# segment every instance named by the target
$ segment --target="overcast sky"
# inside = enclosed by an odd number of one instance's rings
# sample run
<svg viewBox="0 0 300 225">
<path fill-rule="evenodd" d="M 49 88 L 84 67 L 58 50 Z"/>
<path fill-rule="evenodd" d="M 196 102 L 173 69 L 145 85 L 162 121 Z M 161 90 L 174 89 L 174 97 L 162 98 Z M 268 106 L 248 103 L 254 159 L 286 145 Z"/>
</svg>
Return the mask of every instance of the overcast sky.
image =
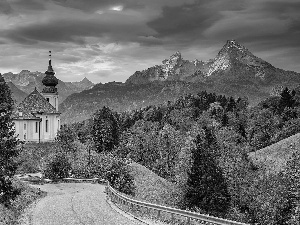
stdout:
<svg viewBox="0 0 300 225">
<path fill-rule="evenodd" d="M 18 73 L 22 70 L 46 72 L 48 62 L 48 51 L 52 49 L 52 58 L 53 66 L 58 78 L 64 81 L 78 81 L 86 77 L 96 83 L 114 81 L 124 81 L 137 70 L 142 70 L 158 64 L 176 51 L 180 51 L 184 59 L 192 60 L 196 58 L 204 61 L 215 57 L 218 52 L 228 39 L 234 39 L 247 48 L 255 55 L 280 68 L 300 72 L 300 0 L 146 0 L 0 0 L 0 73 L 11 72 Z"/>
</svg>

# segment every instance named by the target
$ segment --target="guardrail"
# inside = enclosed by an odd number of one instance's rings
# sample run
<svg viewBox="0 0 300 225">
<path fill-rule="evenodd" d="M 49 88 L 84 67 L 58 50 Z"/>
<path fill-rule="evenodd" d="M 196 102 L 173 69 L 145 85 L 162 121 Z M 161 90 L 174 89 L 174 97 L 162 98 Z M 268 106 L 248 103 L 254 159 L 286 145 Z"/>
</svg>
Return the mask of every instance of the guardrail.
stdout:
<svg viewBox="0 0 300 225">
<path fill-rule="evenodd" d="M 229 220 L 201 214 L 184 210 L 181 210 L 169 207 L 154 204 L 135 200 L 121 194 L 110 186 L 109 182 L 107 182 L 107 184 L 106 191 L 112 202 L 117 202 L 117 203 L 130 206 L 131 208 L 138 207 L 143 207 L 147 209 L 148 210 L 152 209 L 157 211 L 157 214 L 158 220 L 162 212 L 165 212 L 171 214 L 171 220 L 173 224 L 174 222 L 174 215 L 177 215 L 186 218 L 187 223 L 190 224 L 192 220 L 197 221 L 202 223 L 200 224 L 219 225 L 247 225 L 244 223 L 242 223 Z"/>
</svg>

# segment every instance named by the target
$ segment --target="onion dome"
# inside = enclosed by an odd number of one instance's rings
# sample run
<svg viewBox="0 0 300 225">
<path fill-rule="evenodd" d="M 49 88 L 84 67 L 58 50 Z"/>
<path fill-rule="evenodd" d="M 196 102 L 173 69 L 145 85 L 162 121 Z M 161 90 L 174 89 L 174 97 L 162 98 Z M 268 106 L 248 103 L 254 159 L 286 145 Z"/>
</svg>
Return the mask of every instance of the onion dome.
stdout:
<svg viewBox="0 0 300 225">
<path fill-rule="evenodd" d="M 46 86 L 43 90 L 43 92 L 51 92 L 49 93 L 57 92 L 57 89 L 54 87 L 58 84 L 58 80 L 55 76 L 55 73 L 52 67 L 51 62 L 51 51 L 49 51 L 49 61 L 48 70 L 44 73 L 47 75 L 43 78 L 42 82 L 44 86 Z"/>
</svg>

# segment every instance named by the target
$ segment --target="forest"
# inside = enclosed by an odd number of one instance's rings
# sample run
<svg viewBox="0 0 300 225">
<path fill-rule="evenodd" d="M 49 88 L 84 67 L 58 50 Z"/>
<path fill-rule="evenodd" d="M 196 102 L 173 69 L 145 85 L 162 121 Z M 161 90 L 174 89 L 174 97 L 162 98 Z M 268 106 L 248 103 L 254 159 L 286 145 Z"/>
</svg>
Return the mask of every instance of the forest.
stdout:
<svg viewBox="0 0 300 225">
<path fill-rule="evenodd" d="M 300 103 L 297 90 L 290 90 L 286 88 L 276 95 L 264 100 L 254 107 L 249 107 L 247 98 L 234 98 L 203 91 L 195 95 L 185 95 L 172 102 L 164 104 L 150 106 L 137 110 L 120 113 L 115 112 L 106 107 L 98 110 L 91 119 L 82 122 L 66 125 L 62 128 L 60 136 L 66 135 L 73 140 L 77 140 L 83 144 L 92 144 L 96 153 L 107 153 L 124 161 L 134 161 L 146 167 L 163 178 L 175 184 L 179 191 L 172 205 L 179 208 L 253 224 L 296 224 L 298 212 L 297 207 L 299 200 L 297 193 L 299 174 L 299 157 L 296 150 L 286 167 L 278 173 L 267 174 L 249 159 L 249 153 L 254 152 L 300 132 Z M 131 183 L 124 192 L 131 193 L 130 188 L 134 188 Z M 127 185 L 116 185 L 123 188 Z M 132 182 L 128 177 L 128 183 Z"/>
</svg>

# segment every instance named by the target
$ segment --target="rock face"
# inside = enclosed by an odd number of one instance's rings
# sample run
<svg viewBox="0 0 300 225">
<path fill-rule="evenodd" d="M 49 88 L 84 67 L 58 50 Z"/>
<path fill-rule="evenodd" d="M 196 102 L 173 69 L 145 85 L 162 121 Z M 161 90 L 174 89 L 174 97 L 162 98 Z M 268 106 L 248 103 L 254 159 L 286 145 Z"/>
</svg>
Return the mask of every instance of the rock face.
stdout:
<svg viewBox="0 0 300 225">
<path fill-rule="evenodd" d="M 44 87 L 42 81 L 46 74 L 39 72 L 31 72 L 27 70 L 23 70 L 18 74 L 14 74 L 10 72 L 2 75 L 7 83 L 11 82 L 11 88 L 14 96 L 17 103 L 22 101 L 27 95 L 33 91 L 36 86 L 40 92 Z M 59 101 L 61 102 L 65 100 L 71 94 L 80 92 L 87 89 L 91 88 L 94 84 L 86 78 L 79 82 L 64 82 L 58 79 L 58 84 L 57 86 L 59 94 Z"/>
<path fill-rule="evenodd" d="M 168 59 L 162 60 L 162 65 L 158 65 L 142 71 L 138 71 L 127 79 L 126 83 L 135 84 L 143 84 L 155 81 L 165 81 L 167 80 L 193 82 L 199 82 L 211 81 L 215 77 L 219 79 L 222 76 L 226 75 L 228 79 L 234 78 L 235 80 L 239 74 L 243 78 L 255 83 L 260 82 L 264 83 L 280 79 L 277 75 L 279 74 L 285 74 L 288 72 L 276 68 L 269 63 L 255 56 L 246 48 L 234 40 L 228 40 L 221 50 L 219 52 L 215 58 L 204 62 L 196 59 L 194 61 L 184 60 L 182 57 L 180 52 L 177 52 Z"/>
</svg>

